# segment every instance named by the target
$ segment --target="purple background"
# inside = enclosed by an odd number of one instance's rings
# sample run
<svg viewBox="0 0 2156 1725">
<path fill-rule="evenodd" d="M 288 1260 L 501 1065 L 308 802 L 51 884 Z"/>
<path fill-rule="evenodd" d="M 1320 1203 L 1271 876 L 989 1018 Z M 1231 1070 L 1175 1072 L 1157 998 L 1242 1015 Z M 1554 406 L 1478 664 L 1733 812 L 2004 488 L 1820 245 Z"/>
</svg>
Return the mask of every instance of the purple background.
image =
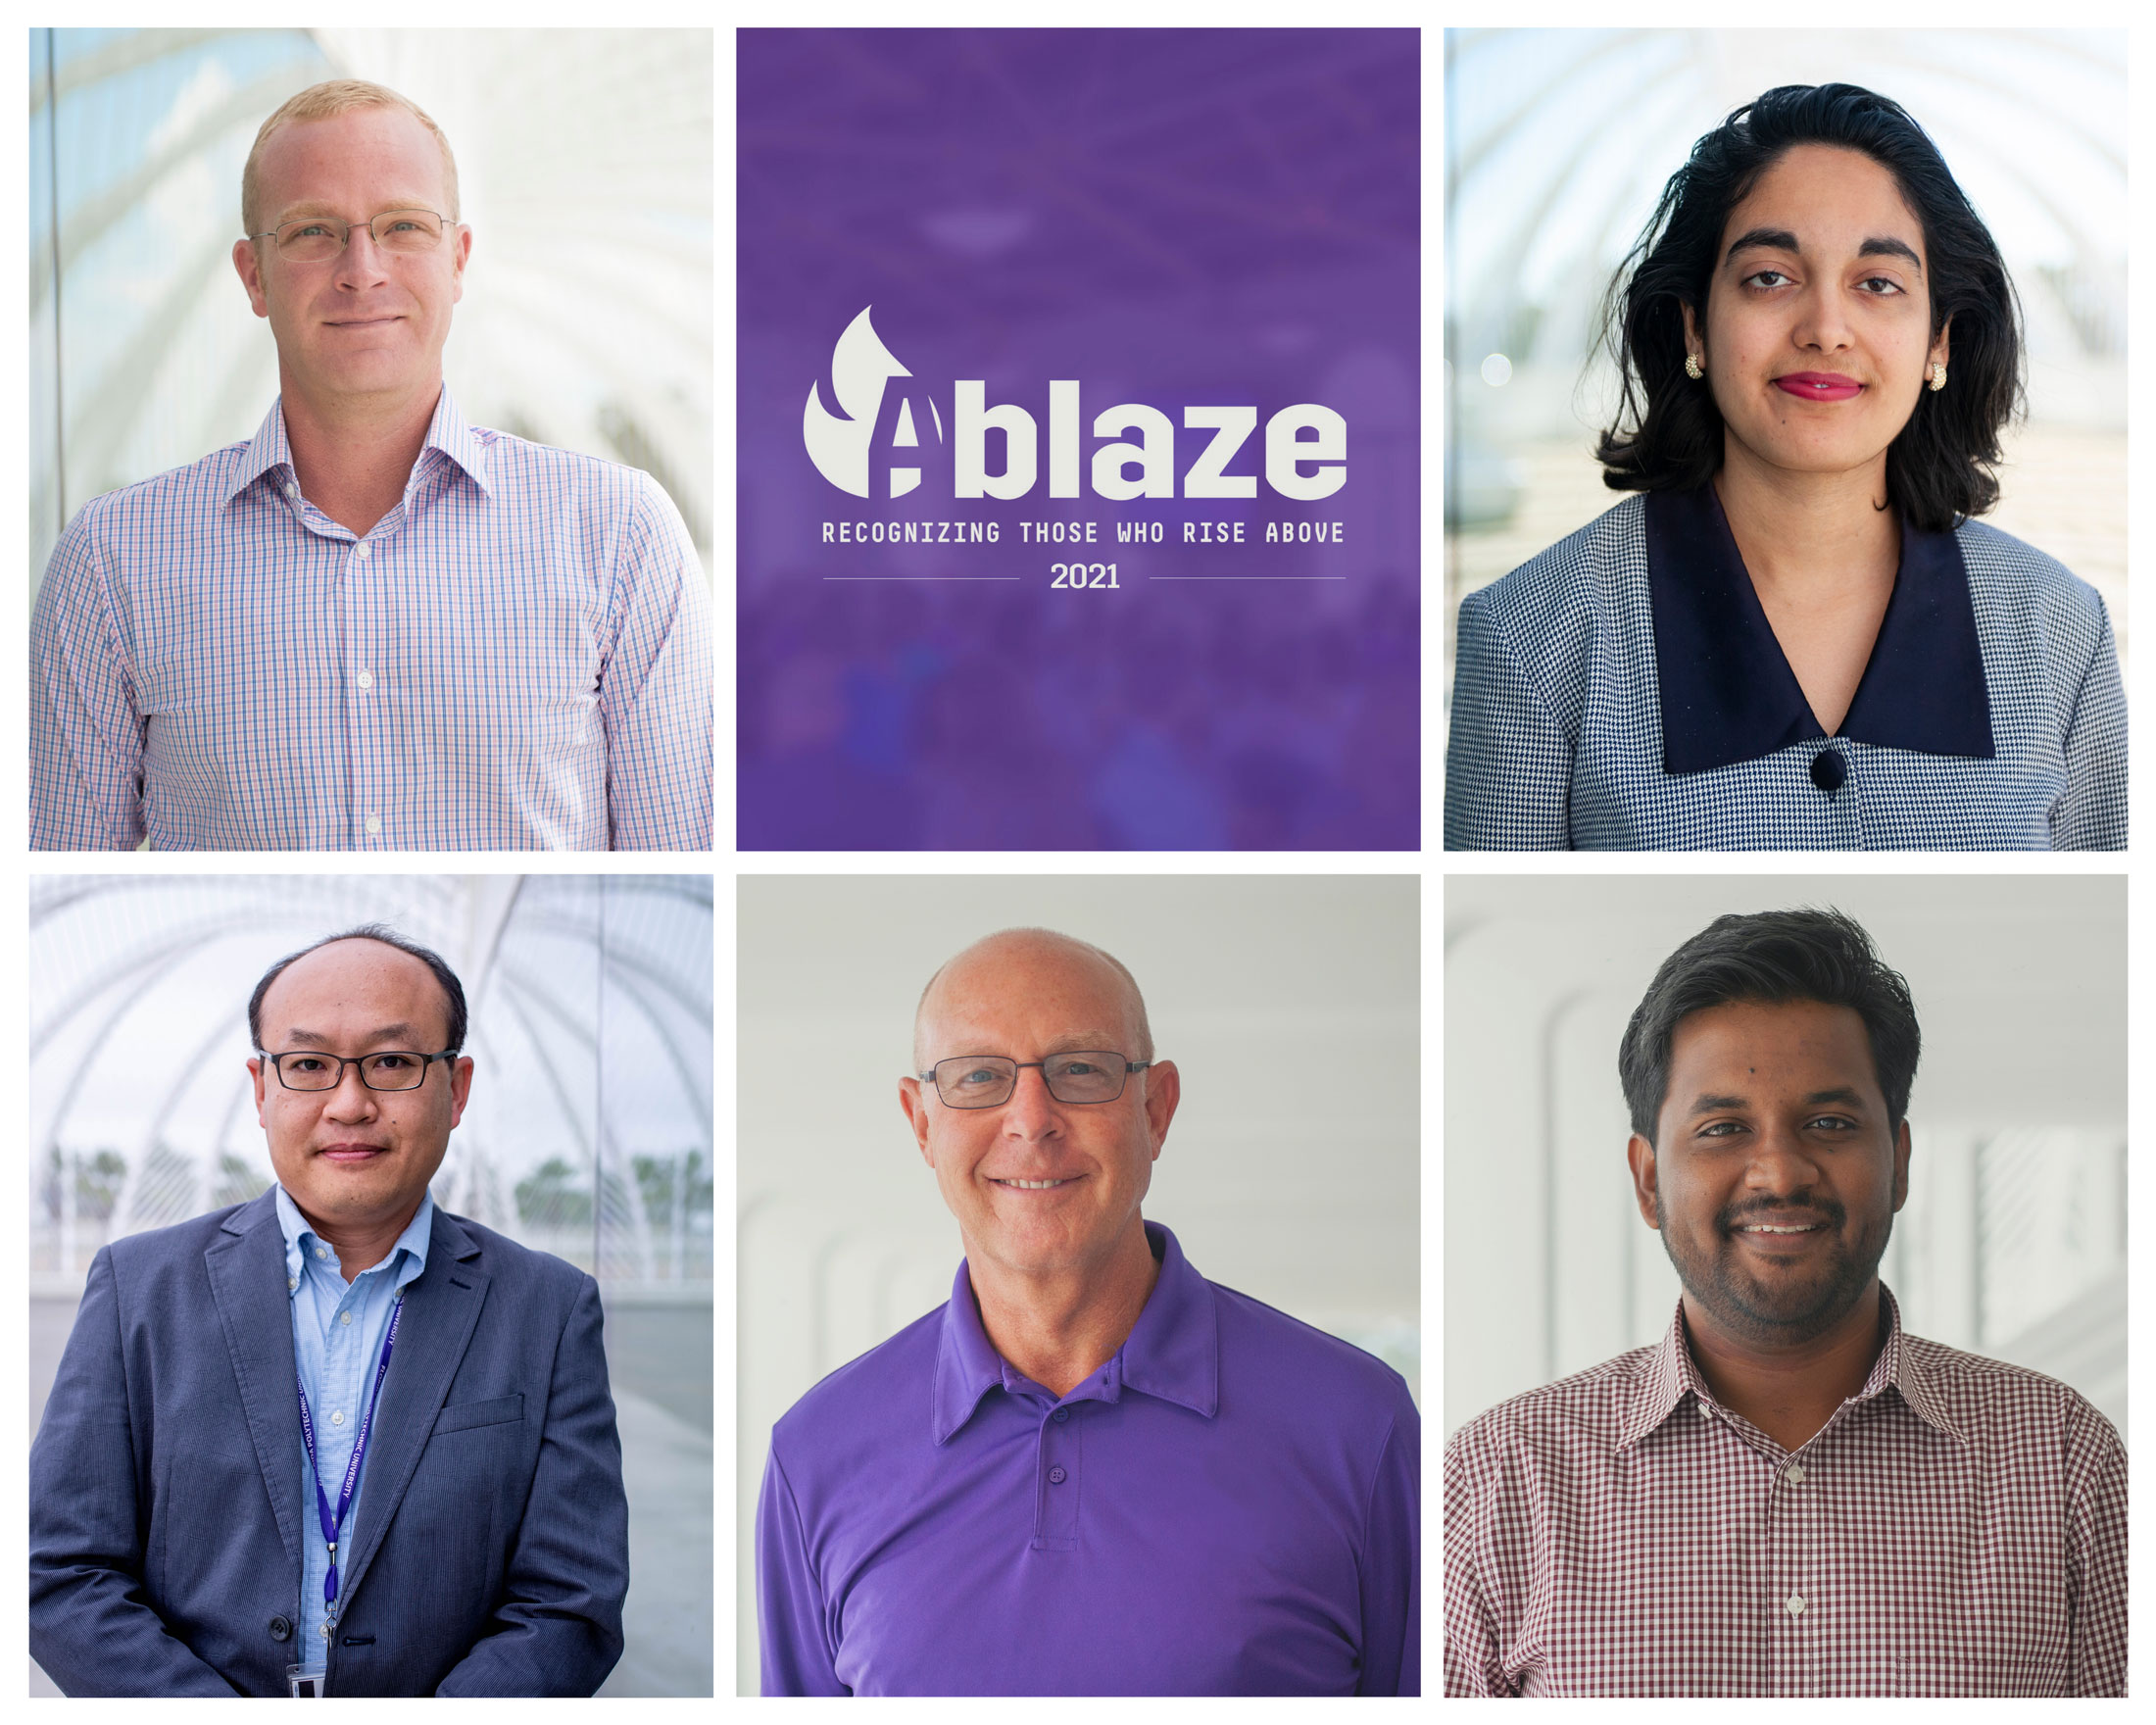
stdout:
<svg viewBox="0 0 2156 1725">
<path fill-rule="evenodd" d="M 743 849 L 1414 849 L 1419 847 L 1418 38 L 1413 30 L 745 30 L 739 33 L 739 846 Z M 835 408 L 828 372 L 839 333 L 871 303 L 877 334 L 951 419 L 951 378 L 986 378 L 988 403 L 1017 402 L 1041 426 L 1041 474 L 1025 499 L 953 501 L 947 456 L 931 442 L 922 486 L 908 497 L 858 499 L 823 480 L 804 449 L 800 420 L 811 381 Z M 1159 407 L 1179 427 L 1186 404 L 1255 405 L 1259 427 L 1227 470 L 1261 475 L 1255 500 L 1102 499 L 1090 490 L 1093 415 L 1123 400 Z M 1261 480 L 1263 423 L 1278 408 L 1308 400 L 1347 417 L 1347 484 L 1313 504 L 1282 498 Z M 822 545 L 824 520 L 999 519 L 998 546 Z M 1055 376 L 1083 380 L 1085 495 L 1047 498 L 1047 383 Z M 1049 565 L 1075 557 L 1119 565 L 1119 591 L 1054 591 Z M 1097 519 L 1102 542 L 1087 549 L 1019 543 L 1018 521 Z M 1344 547 L 1263 545 L 1265 519 L 1346 522 Z M 1183 519 L 1248 520 L 1245 546 L 1181 546 Z M 1160 547 L 1115 544 L 1115 519 L 1168 522 Z M 829 580 L 831 575 L 1019 575 L 1018 582 Z M 1151 575 L 1230 574 L 1343 576 L 1324 580 L 1150 580 Z M 1178 430 L 1179 475 L 1212 434 Z"/>
</svg>

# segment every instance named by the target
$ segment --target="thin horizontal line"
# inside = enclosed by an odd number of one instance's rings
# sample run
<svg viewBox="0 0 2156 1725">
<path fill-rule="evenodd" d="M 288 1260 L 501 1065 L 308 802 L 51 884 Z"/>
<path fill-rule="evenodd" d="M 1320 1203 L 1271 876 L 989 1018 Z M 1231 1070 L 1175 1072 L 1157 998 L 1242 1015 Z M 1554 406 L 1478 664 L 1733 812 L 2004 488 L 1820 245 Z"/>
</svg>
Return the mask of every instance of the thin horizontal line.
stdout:
<svg viewBox="0 0 2156 1725">
<path fill-rule="evenodd" d="M 824 576 L 822 580 L 829 581 L 1018 581 L 1023 577 L 970 576 Z"/>
<path fill-rule="evenodd" d="M 1225 575 L 1149 575 L 1147 579 L 1153 580 L 1347 580 L 1346 575 L 1249 575 L 1229 574 Z"/>
</svg>

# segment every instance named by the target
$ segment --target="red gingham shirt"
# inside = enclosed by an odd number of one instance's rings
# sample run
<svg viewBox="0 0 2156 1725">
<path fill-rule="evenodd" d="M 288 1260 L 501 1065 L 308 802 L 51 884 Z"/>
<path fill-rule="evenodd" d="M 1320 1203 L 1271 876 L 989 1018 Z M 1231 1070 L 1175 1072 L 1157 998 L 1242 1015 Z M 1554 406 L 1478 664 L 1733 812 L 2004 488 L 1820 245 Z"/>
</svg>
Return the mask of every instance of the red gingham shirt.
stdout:
<svg viewBox="0 0 2156 1725">
<path fill-rule="evenodd" d="M 1882 1287 L 1888 1337 L 1863 1387 L 1793 1454 L 1716 1402 L 1689 1349 L 1682 1307 L 1662 1341 L 1500 1405 L 1462 1427 L 1446 1447 L 1445 1693 L 1455 1696 L 2125 1696 L 2127 1649 L 2127 1494 L 2125 1451 L 2112 1425 L 2075 1391 L 2043 1375 L 1903 1334 L 1895 1302 Z"/>
</svg>

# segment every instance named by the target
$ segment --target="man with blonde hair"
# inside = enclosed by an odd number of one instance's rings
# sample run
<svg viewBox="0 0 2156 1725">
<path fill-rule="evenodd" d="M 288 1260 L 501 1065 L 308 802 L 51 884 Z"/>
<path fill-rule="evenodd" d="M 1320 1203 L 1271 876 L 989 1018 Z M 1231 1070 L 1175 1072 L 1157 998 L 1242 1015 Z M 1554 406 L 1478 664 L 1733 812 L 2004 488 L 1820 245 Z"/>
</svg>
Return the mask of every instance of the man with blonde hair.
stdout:
<svg viewBox="0 0 2156 1725">
<path fill-rule="evenodd" d="M 712 797 L 709 595 L 678 511 L 646 473 L 469 424 L 443 384 L 442 354 L 472 250 L 448 139 L 415 102 L 378 84 L 343 78 L 302 90 L 265 121 L 246 163 L 234 270 L 276 342 L 281 394 L 252 440 L 89 503 L 54 549 L 32 621 L 30 838 L 33 849 L 707 849 Z"/>
</svg>

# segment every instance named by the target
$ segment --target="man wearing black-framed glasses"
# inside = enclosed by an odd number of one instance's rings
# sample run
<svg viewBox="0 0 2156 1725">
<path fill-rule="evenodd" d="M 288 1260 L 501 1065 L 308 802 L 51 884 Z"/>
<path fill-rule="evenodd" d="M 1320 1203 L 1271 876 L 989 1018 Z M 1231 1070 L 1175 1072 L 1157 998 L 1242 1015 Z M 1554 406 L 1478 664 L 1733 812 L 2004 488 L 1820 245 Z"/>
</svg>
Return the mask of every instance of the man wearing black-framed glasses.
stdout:
<svg viewBox="0 0 2156 1725">
<path fill-rule="evenodd" d="M 1128 968 L 1097 947 L 1045 929 L 1011 929 L 977 942 L 943 965 L 922 995 L 901 1105 L 966 1247 L 949 1304 L 822 1381 L 774 1429 L 759 1509 L 757 1542 L 762 1682 L 765 1694 L 1286 1695 L 1419 1693 L 1418 1580 L 1419 1420 L 1402 1379 L 1372 1356 L 1198 1274 L 1172 1233 L 1141 1212 L 1183 1090 L 1177 1065 L 1156 1056 L 1144 1001 Z"/>
<path fill-rule="evenodd" d="M 253 1202 L 113 1242 L 97 1254 L 31 1456 L 30 1652 L 68 1695 L 592 1695 L 620 1655 L 627 1574 L 626 1506 L 596 1283 L 583 1271 L 437 1208 L 429 1191 L 473 1084 L 463 984 L 439 955 L 376 925 L 329 937 L 271 965 L 248 1002 L 253 1095 L 277 1181 Z"/>
</svg>

